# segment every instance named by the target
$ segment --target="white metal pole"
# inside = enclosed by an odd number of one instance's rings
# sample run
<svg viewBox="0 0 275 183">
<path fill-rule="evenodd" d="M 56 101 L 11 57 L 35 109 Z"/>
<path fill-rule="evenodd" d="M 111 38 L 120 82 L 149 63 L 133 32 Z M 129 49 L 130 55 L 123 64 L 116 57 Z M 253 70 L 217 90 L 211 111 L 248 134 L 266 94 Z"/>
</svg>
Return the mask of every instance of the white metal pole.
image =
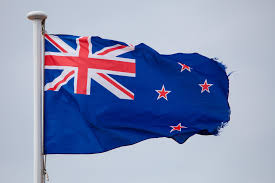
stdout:
<svg viewBox="0 0 275 183">
<path fill-rule="evenodd" d="M 47 15 L 43 12 L 39 11 L 32 11 L 27 14 L 27 18 L 33 21 L 33 49 L 34 71 L 34 183 L 44 183 L 43 162 L 43 144 L 42 139 L 43 141 L 42 135 L 43 113 L 43 87 L 42 80 L 43 82 L 42 61 L 42 21 L 46 19 Z"/>
</svg>

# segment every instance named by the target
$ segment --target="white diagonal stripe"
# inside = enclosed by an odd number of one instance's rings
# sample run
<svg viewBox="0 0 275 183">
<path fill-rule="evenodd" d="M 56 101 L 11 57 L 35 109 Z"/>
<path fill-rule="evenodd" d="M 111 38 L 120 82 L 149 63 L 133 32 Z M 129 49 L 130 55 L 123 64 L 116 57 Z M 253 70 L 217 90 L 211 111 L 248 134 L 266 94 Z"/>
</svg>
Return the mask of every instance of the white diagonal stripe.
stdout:
<svg viewBox="0 0 275 183">
<path fill-rule="evenodd" d="M 106 47 L 94 53 L 94 55 L 97 55 L 109 49 L 110 49 L 121 46 L 120 44 L 117 44 L 112 46 Z"/>
<path fill-rule="evenodd" d="M 53 35 L 47 35 L 50 37 L 60 46 L 69 53 L 74 53 L 77 51 L 75 50 L 61 39 L 57 36 Z"/>
<path fill-rule="evenodd" d="M 115 57 L 122 54 L 129 52 L 134 50 L 135 48 L 131 46 L 127 46 L 127 47 L 120 49 L 115 50 L 110 52 L 104 55 L 106 56 Z"/>
<path fill-rule="evenodd" d="M 98 74 L 94 72 L 90 72 L 89 76 L 93 79 L 108 90 L 116 96 L 121 99 L 125 99 L 132 100 L 132 98 L 131 98 L 116 87 L 107 81 L 99 75 Z M 126 90 L 130 93 L 134 95 L 133 93 L 121 85 L 113 79 L 111 79 Z M 107 74 L 106 76 L 110 78 Z"/>
<path fill-rule="evenodd" d="M 64 69 L 64 71 L 56 78 L 51 82 L 47 83 L 44 88 L 45 91 L 49 90 L 49 89 L 54 87 L 57 83 L 63 80 L 67 75 L 68 74 L 70 74 L 68 73 L 72 71 L 75 69 Z M 59 85 L 54 91 L 59 91 L 59 90 L 61 87 L 62 86 L 66 84 L 70 79 L 74 77 L 74 74 L 72 75 L 66 79 L 66 81 L 60 84 Z"/>
</svg>

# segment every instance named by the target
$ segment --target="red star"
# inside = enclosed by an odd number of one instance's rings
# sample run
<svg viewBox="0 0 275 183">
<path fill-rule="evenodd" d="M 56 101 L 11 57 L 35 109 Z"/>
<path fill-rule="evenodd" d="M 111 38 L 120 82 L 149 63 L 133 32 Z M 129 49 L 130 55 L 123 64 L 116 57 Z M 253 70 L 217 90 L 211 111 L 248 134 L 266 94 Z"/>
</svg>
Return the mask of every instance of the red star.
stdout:
<svg viewBox="0 0 275 183">
<path fill-rule="evenodd" d="M 182 66 L 181 71 L 181 72 L 185 70 L 185 69 L 189 71 L 190 72 L 191 72 L 191 68 L 188 66 L 179 62 L 177 63 Z"/>
<path fill-rule="evenodd" d="M 176 126 L 169 126 L 172 128 L 170 132 L 170 133 L 174 131 L 181 131 L 182 128 L 188 128 L 186 127 L 181 125 L 181 123 L 180 123 Z"/>
<path fill-rule="evenodd" d="M 167 100 L 168 102 L 167 95 L 167 94 L 171 92 L 172 91 L 165 90 L 164 84 L 163 86 L 162 84 L 162 89 L 160 90 L 156 90 L 154 91 L 158 92 L 159 96 L 158 96 L 157 100 L 161 98 L 163 98 Z"/>
<path fill-rule="evenodd" d="M 210 92 L 209 87 L 210 87 L 214 84 L 209 84 L 207 83 L 207 79 L 206 79 L 203 84 L 200 84 L 198 85 L 202 87 L 201 93 L 204 93 L 202 92 L 207 91 L 209 94 Z"/>
</svg>

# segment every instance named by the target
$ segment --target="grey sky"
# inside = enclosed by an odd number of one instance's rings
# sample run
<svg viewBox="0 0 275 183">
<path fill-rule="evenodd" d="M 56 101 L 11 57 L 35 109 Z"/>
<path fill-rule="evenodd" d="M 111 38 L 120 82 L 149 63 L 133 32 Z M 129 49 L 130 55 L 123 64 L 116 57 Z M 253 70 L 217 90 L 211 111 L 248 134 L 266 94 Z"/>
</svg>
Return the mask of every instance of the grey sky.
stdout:
<svg viewBox="0 0 275 183">
<path fill-rule="evenodd" d="M 56 1 L 40 1 L 1 0 L 0 12 L 1 30 L 1 91 L 0 99 L 1 103 L 0 118 L 0 182 L 7 183 L 13 183 L 17 182 L 28 183 L 32 182 L 33 131 L 32 80 L 33 71 L 32 64 L 32 23 L 26 19 L 26 14 L 32 10 L 44 10 L 48 15 L 46 26 L 48 33 L 62 33 L 80 35 L 96 35 L 106 38 L 118 40 L 134 44 L 144 42 L 161 53 L 169 54 L 179 52 L 198 52 L 209 57 L 217 57 L 228 66 L 228 72 L 235 71 L 230 77 L 230 103 L 232 111 L 231 121 L 219 137 L 211 136 L 194 136 L 182 145 L 165 138 L 147 140 L 132 146 L 124 147 L 101 154 L 93 155 L 54 155 L 48 156 L 48 172 L 50 176 L 50 183 L 79 183 L 90 182 L 105 183 L 109 182 L 130 183 L 164 183 L 169 182 L 212 183 L 241 183 L 245 182 L 254 183 L 275 183 L 275 142 L 275 127 L 274 114 L 275 104 L 274 69 L 275 27 L 274 23 L 275 15 L 275 2 L 271 0 L 258 1 L 254 0 L 196 0 L 160 1 L 138 0 L 134 1 L 126 0 L 105 1 L 80 0 L 72 2 L 64 0 Z"/>
</svg>

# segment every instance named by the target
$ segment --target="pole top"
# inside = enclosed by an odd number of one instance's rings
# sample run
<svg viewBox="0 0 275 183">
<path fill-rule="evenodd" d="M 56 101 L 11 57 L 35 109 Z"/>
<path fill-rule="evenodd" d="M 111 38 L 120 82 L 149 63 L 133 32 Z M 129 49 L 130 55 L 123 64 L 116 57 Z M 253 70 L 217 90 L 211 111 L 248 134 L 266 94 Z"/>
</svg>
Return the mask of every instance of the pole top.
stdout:
<svg viewBox="0 0 275 183">
<path fill-rule="evenodd" d="M 47 18 L 46 12 L 45 14 L 43 11 L 32 11 L 27 14 L 27 18 L 30 20 L 41 20 L 41 21 Z"/>
</svg>

